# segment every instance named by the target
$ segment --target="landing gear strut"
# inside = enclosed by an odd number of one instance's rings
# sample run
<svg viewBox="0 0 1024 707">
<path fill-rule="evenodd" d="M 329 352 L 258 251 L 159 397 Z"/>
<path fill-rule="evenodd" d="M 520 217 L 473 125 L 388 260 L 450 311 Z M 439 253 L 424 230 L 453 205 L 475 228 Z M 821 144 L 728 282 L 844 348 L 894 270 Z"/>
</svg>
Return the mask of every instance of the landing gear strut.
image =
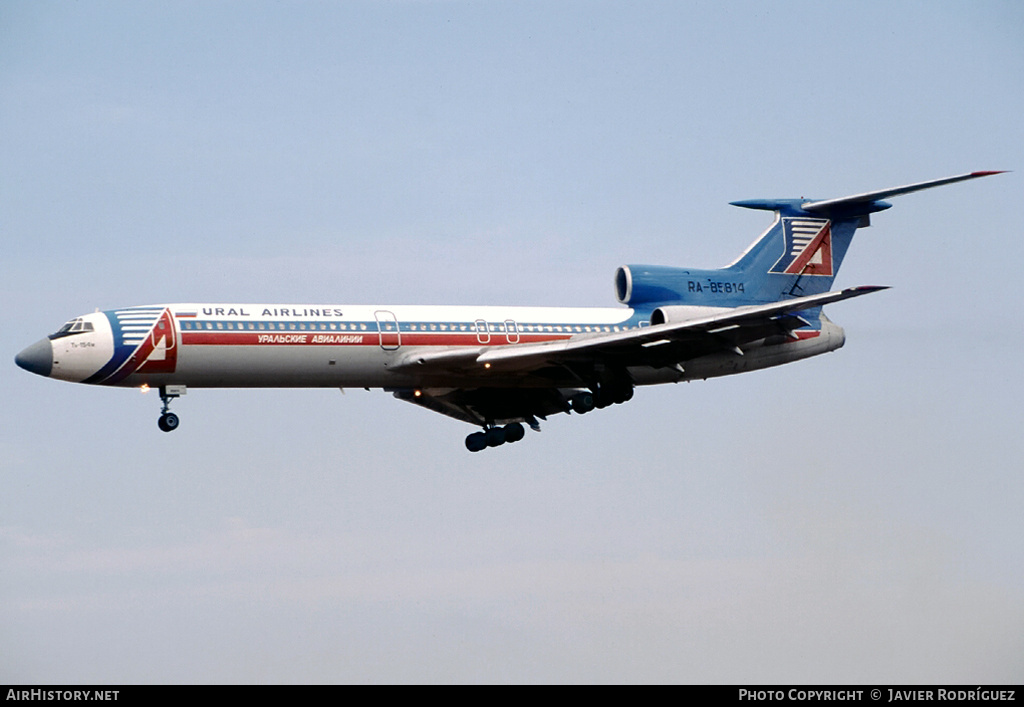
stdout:
<svg viewBox="0 0 1024 707">
<path fill-rule="evenodd" d="M 522 424 L 518 422 L 514 422 L 503 427 L 495 426 L 486 427 L 483 431 L 471 434 L 466 438 L 465 443 L 468 450 L 472 452 L 480 451 L 488 447 L 496 447 L 506 443 L 513 443 L 522 439 L 525 435 L 525 430 Z"/>
<path fill-rule="evenodd" d="M 171 432 L 178 428 L 180 423 L 179 418 L 176 414 L 170 412 L 169 409 L 171 400 L 180 397 L 181 393 L 177 392 L 169 392 L 167 387 L 161 386 L 159 390 L 162 403 L 161 415 L 158 420 L 158 425 L 159 429 L 165 432 Z"/>
</svg>

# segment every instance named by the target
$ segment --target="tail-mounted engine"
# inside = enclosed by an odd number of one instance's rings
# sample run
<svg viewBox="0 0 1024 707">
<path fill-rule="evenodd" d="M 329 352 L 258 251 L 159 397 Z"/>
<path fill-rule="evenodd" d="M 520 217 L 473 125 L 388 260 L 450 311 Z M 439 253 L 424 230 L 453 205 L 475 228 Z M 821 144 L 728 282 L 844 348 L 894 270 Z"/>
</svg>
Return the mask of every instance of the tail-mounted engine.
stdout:
<svg viewBox="0 0 1024 707">
<path fill-rule="evenodd" d="M 662 266 L 638 265 L 627 265 L 618 268 L 615 275 L 616 296 L 620 303 L 631 306 L 654 304 L 683 304 L 721 306 L 734 306 L 745 303 L 745 285 L 739 274 L 724 270 L 703 270 Z"/>
</svg>

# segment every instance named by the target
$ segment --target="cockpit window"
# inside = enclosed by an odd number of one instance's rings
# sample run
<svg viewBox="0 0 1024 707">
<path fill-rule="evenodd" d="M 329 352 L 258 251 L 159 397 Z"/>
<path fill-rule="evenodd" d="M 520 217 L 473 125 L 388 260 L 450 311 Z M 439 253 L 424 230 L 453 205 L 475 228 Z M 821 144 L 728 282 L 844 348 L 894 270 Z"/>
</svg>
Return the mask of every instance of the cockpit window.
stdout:
<svg viewBox="0 0 1024 707">
<path fill-rule="evenodd" d="M 47 337 L 52 340 L 81 333 L 92 332 L 94 329 L 92 323 L 85 321 L 81 318 L 77 318 L 68 322 L 64 325 L 56 332 Z"/>
</svg>

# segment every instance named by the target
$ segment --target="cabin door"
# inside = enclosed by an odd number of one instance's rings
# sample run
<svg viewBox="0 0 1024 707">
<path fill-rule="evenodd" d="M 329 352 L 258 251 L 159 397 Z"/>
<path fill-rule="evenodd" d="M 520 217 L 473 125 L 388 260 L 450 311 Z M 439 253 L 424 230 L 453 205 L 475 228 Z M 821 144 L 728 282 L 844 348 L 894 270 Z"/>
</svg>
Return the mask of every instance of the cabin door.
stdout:
<svg viewBox="0 0 1024 707">
<path fill-rule="evenodd" d="M 380 340 L 380 345 L 382 349 L 389 351 L 397 350 L 401 344 L 399 326 L 396 317 L 392 312 L 385 310 L 379 310 L 374 313 L 377 324 Z"/>
</svg>

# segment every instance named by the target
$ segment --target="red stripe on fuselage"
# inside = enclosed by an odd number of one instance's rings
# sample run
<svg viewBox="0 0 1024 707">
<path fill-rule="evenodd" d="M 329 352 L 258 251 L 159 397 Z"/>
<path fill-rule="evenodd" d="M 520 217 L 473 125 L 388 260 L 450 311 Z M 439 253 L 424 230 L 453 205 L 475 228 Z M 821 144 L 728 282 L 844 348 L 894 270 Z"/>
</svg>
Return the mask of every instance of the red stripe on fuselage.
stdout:
<svg viewBox="0 0 1024 707">
<path fill-rule="evenodd" d="M 322 346 L 380 346 L 380 334 L 376 332 L 354 332 L 350 333 L 309 331 L 281 331 L 277 332 L 237 331 L 181 331 L 182 345 L 245 346 L 317 345 Z M 402 332 L 401 337 L 401 346 L 469 346 L 521 344 L 570 339 L 571 335 L 526 334 L 520 333 L 517 341 L 510 342 L 504 333 L 491 333 L 489 340 L 481 341 L 474 333 L 456 333 Z M 395 332 L 385 332 L 385 337 L 395 338 Z"/>
</svg>

